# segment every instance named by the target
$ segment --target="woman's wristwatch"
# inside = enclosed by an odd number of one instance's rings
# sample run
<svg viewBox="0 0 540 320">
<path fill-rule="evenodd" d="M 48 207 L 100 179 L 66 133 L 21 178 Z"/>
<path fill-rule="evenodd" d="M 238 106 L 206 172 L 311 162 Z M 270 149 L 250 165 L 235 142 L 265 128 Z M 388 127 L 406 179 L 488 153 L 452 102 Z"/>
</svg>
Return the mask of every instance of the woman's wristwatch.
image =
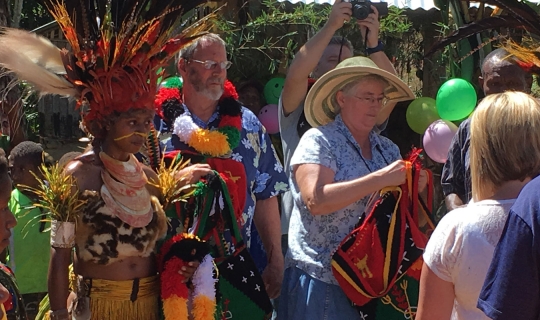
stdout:
<svg viewBox="0 0 540 320">
<path fill-rule="evenodd" d="M 366 47 L 366 54 L 369 55 L 379 52 L 384 50 L 384 44 L 380 39 L 377 46 L 373 48 Z"/>
</svg>

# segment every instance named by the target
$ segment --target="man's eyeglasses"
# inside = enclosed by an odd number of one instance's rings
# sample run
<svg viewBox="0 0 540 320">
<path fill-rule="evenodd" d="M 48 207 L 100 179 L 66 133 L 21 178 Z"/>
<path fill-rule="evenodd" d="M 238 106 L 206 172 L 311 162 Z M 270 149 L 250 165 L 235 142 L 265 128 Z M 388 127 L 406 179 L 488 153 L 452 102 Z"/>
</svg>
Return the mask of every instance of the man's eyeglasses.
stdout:
<svg viewBox="0 0 540 320">
<path fill-rule="evenodd" d="M 231 67 L 232 63 L 233 62 L 229 61 L 218 62 L 210 60 L 203 61 L 192 59 L 187 60 L 203 64 L 204 68 L 208 70 L 215 69 L 216 66 L 219 65 L 221 69 L 228 69 Z"/>
</svg>

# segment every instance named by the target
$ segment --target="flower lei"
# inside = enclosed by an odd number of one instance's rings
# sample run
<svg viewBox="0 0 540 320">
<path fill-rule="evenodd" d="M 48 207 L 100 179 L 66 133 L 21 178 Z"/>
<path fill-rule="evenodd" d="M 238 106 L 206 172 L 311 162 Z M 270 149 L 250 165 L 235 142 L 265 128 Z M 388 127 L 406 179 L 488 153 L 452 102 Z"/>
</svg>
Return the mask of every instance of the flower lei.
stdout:
<svg viewBox="0 0 540 320">
<path fill-rule="evenodd" d="M 232 150 L 238 146 L 240 142 L 241 122 L 241 104 L 237 101 L 238 95 L 234 86 L 231 82 L 227 80 L 224 85 L 224 92 L 219 102 L 220 106 L 220 121 L 217 129 L 212 130 L 199 128 L 193 121 L 190 115 L 183 113 L 183 111 L 180 88 L 162 88 L 159 90 L 155 100 L 156 112 L 170 125 L 174 119 L 173 131 L 182 141 L 203 155 L 214 157 L 221 157 L 230 154 Z"/>
<path fill-rule="evenodd" d="M 237 147 L 240 141 L 241 120 L 239 117 L 221 116 L 220 122 L 218 128 L 214 130 L 203 129 L 198 127 L 193 121 L 190 115 L 182 114 L 175 120 L 173 132 L 184 142 L 202 154 L 214 157 L 220 157 L 229 154 L 233 149 Z"/>
<path fill-rule="evenodd" d="M 168 240 L 162 247 L 160 251 L 160 266 L 161 296 L 163 304 L 164 320 L 214 320 L 216 309 L 216 299 L 215 284 L 216 280 L 213 275 L 214 265 L 213 259 L 209 253 L 209 249 L 208 244 L 202 241 L 197 237 L 191 234 L 179 234 Z M 188 309 L 188 302 L 190 294 L 188 286 L 184 281 L 186 280 L 184 276 L 178 272 L 183 266 L 187 266 L 189 262 L 197 260 L 201 262 L 192 279 L 193 288 L 191 313 Z"/>
</svg>

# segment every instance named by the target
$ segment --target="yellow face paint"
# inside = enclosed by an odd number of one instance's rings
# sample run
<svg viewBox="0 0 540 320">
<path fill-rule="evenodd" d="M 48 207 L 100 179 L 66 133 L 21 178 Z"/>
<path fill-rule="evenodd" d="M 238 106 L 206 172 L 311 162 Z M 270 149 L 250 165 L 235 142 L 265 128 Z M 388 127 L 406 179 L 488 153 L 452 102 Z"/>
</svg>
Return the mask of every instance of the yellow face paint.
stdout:
<svg viewBox="0 0 540 320">
<path fill-rule="evenodd" d="M 147 134 L 146 133 L 134 132 L 133 133 L 120 137 L 114 139 L 114 141 L 117 141 L 129 138 L 134 135 L 138 135 L 144 138 L 147 138 Z"/>
</svg>

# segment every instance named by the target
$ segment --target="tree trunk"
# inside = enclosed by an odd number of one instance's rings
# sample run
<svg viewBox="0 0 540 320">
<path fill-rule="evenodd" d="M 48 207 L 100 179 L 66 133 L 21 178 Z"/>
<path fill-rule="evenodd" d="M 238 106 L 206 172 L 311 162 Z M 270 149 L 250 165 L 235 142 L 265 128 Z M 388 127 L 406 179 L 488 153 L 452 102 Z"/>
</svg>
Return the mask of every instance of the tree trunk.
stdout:
<svg viewBox="0 0 540 320">
<path fill-rule="evenodd" d="M 13 13 L 13 18 L 11 26 L 13 28 L 19 28 L 21 17 L 23 5 L 24 0 L 13 0 L 15 1 Z"/>
<path fill-rule="evenodd" d="M 11 139 L 10 148 L 25 140 L 25 134 L 23 122 L 24 118 L 19 90 L 17 86 L 6 92 L 5 89 L 13 79 L 11 76 L 4 76 L 0 78 L 0 112 L 7 114 L 10 126 L 10 141 Z M 8 0 L 0 0 L 0 27 L 11 27 L 9 5 Z M 8 152 L 11 150 L 6 150 L 4 151 Z"/>
<path fill-rule="evenodd" d="M 10 13 L 9 4 L 7 0 L 0 0 L 0 26 L 10 26 Z"/>
</svg>

